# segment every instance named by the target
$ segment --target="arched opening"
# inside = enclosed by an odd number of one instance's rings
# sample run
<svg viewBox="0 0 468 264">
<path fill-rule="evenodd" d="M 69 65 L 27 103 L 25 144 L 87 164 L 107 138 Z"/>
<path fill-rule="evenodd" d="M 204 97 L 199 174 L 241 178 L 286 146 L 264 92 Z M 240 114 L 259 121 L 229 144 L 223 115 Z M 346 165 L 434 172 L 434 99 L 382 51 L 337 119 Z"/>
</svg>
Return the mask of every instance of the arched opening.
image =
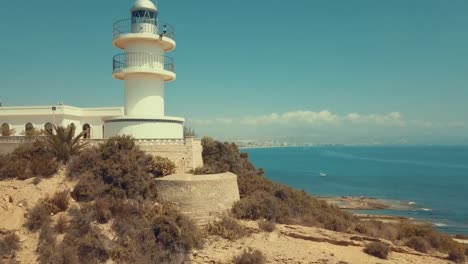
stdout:
<svg viewBox="0 0 468 264">
<path fill-rule="evenodd" d="M 10 125 L 7 123 L 3 123 L 1 127 L 1 136 L 11 136 L 14 132 L 11 128 L 10 130 Z"/>
<path fill-rule="evenodd" d="M 91 127 L 88 123 L 84 124 L 82 128 L 83 138 L 86 139 L 90 139 L 91 137 Z"/>
<path fill-rule="evenodd" d="M 49 122 L 44 125 L 44 130 L 49 133 L 52 133 L 53 131 L 53 124 Z"/>
<path fill-rule="evenodd" d="M 27 123 L 25 126 L 25 136 L 34 136 L 34 131 L 35 129 L 33 124 L 31 123 Z"/>
</svg>

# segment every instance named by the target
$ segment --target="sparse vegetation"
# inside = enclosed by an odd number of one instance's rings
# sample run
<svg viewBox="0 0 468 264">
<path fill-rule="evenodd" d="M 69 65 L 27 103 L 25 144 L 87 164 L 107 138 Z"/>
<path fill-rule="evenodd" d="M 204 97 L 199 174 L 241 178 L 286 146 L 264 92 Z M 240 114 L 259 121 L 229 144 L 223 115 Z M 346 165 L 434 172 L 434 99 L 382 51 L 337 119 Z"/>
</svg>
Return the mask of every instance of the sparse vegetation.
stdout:
<svg viewBox="0 0 468 264">
<path fill-rule="evenodd" d="M 407 242 L 406 243 L 407 246 L 416 250 L 417 251 L 424 253 L 427 253 L 430 249 L 431 247 L 428 241 L 423 237 L 418 236 L 414 236 L 410 238 L 409 238 Z"/>
<path fill-rule="evenodd" d="M 25 224 L 26 227 L 31 231 L 35 232 L 39 230 L 46 224 L 50 224 L 51 220 L 51 214 L 50 216 L 49 206 L 45 200 L 40 200 L 27 214 L 27 218 Z"/>
<path fill-rule="evenodd" d="M 260 220 L 258 223 L 259 228 L 264 231 L 269 232 L 273 232 L 275 230 L 276 226 L 275 222 L 274 221 Z"/>
<path fill-rule="evenodd" d="M 463 263 L 465 260 L 465 252 L 463 246 L 459 245 L 455 245 L 457 246 L 452 247 L 449 251 L 448 259 L 454 262 L 459 263 Z"/>
<path fill-rule="evenodd" d="M 238 256 L 234 257 L 232 261 L 235 264 L 262 264 L 266 263 L 266 258 L 265 256 L 260 250 L 256 249 L 249 248 L 248 250 L 244 250 L 243 253 Z"/>
<path fill-rule="evenodd" d="M 403 220 L 400 224 L 384 223 L 377 221 L 361 221 L 352 215 L 326 203 L 312 197 L 303 191 L 299 191 L 283 185 L 272 182 L 263 176 L 264 170 L 257 170 L 248 160 L 248 155 L 240 152 L 235 144 L 222 143 L 206 137 L 202 141 L 205 167 L 196 169 L 194 173 L 219 173 L 230 171 L 238 175 L 238 182 L 241 200 L 234 205 L 232 212 L 235 217 L 243 219 L 257 220 L 264 219 L 284 224 L 297 224 L 322 227 L 330 230 L 342 232 L 355 232 L 374 237 L 383 238 L 400 243 L 404 243 L 411 240 L 412 237 L 421 237 L 415 241 L 411 241 L 411 245 L 421 250 L 427 249 L 427 243 L 421 241 L 428 241 L 429 247 L 444 253 L 452 252 L 454 248 L 458 248 L 459 244 L 453 240 L 450 236 L 439 233 L 430 226 L 418 224 Z"/>
<path fill-rule="evenodd" d="M 390 252 L 390 249 L 388 245 L 384 243 L 380 242 L 373 242 L 369 244 L 364 248 L 364 252 L 368 254 L 376 257 L 382 259 L 387 259 Z"/>
<path fill-rule="evenodd" d="M 5 179 L 15 179 L 23 180 L 35 177 L 46 178 L 50 177 L 58 171 L 59 164 L 54 156 L 44 144 L 38 140 L 33 143 L 22 145 L 13 151 L 12 153 L 2 157 L 0 163 L 0 180 Z"/>
<path fill-rule="evenodd" d="M 215 235 L 229 240 L 234 241 L 246 235 L 247 235 L 247 230 L 235 219 L 228 215 L 223 215 L 220 219 L 214 222 L 208 223 L 207 230 L 210 235 Z"/>
<path fill-rule="evenodd" d="M 162 177 L 170 175 L 175 173 L 176 171 L 176 166 L 174 162 L 167 158 L 158 156 L 154 156 L 151 166 L 151 173 L 156 177 Z"/>
<path fill-rule="evenodd" d="M 67 190 L 63 190 L 65 191 L 56 192 L 52 197 L 47 199 L 47 201 L 49 205 L 49 211 L 54 214 L 65 211 L 68 209 L 69 205 L 69 193 Z"/>
<path fill-rule="evenodd" d="M 8 231 L 1 231 L 0 229 L 0 260 L 5 259 L 13 259 L 15 256 L 17 250 L 19 249 L 20 245 L 19 238 L 14 232 Z"/>
<path fill-rule="evenodd" d="M 347 231 L 353 224 L 357 220 L 350 214 L 342 211 L 334 206 L 330 206 L 325 202 L 315 199 L 303 191 L 299 191 L 283 185 L 272 182 L 262 175 L 263 171 L 257 171 L 253 165 L 248 161 L 248 155 L 239 152 L 238 148 L 235 144 L 223 143 L 215 141 L 209 138 L 202 139 L 203 151 L 203 159 L 206 167 L 198 169 L 204 173 L 219 173 L 230 171 L 238 175 L 238 182 L 241 200 L 235 204 L 232 211 L 234 216 L 243 219 L 257 220 L 262 219 L 289 224 L 294 223 L 299 224 L 320 226 L 329 229 L 337 231 Z"/>
</svg>

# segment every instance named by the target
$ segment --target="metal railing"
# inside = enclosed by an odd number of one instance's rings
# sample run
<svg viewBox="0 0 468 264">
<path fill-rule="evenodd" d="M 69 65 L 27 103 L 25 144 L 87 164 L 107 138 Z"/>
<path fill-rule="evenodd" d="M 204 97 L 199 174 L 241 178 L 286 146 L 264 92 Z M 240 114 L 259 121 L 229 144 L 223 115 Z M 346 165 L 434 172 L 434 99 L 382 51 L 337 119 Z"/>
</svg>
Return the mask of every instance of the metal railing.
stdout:
<svg viewBox="0 0 468 264">
<path fill-rule="evenodd" d="M 151 33 L 157 35 L 161 35 L 175 40 L 175 34 L 174 27 L 166 22 L 149 19 L 147 21 L 143 20 L 139 21 L 136 21 L 132 19 L 124 19 L 118 21 L 114 23 L 113 28 L 113 34 L 114 38 L 117 38 L 124 34 L 133 33 Z"/>
<path fill-rule="evenodd" d="M 125 53 L 114 56 L 113 61 L 113 71 L 117 71 L 122 70 L 126 68 L 138 68 L 163 69 L 171 72 L 175 72 L 174 60 L 170 57 L 158 54 L 148 53 Z"/>
</svg>

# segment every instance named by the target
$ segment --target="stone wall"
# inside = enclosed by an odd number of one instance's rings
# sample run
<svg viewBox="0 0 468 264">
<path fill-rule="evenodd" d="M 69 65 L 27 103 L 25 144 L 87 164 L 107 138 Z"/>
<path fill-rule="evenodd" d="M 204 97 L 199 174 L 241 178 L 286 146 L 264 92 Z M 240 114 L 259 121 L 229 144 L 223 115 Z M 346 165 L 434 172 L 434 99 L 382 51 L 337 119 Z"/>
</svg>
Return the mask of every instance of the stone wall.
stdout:
<svg viewBox="0 0 468 264">
<path fill-rule="evenodd" d="M 145 152 L 154 156 L 160 156 L 168 158 L 176 164 L 177 168 L 177 173 L 184 173 L 196 168 L 203 166 L 201 141 L 197 139 L 191 138 L 187 138 L 179 142 L 167 143 L 162 142 L 162 144 L 157 142 L 146 141 L 142 141 L 136 142 Z"/>
<path fill-rule="evenodd" d="M 4 155 L 10 153 L 23 143 L 17 142 L 0 142 L 0 155 Z"/>
<path fill-rule="evenodd" d="M 160 203 L 173 203 L 185 214 L 189 216 L 201 225 L 206 225 L 209 221 L 214 219 L 223 213 L 231 209 L 234 203 L 240 199 L 237 181 L 237 175 L 229 172 L 228 173 L 209 175 L 193 175 L 187 174 L 173 175 L 162 178 L 156 179 L 156 184 L 158 192 L 158 198 Z"/>
<path fill-rule="evenodd" d="M 141 149 L 151 155 L 166 157 L 175 163 L 177 167 L 177 173 L 184 173 L 196 168 L 203 166 L 201 140 L 189 137 L 185 139 L 175 140 L 146 140 L 136 141 L 137 145 L 141 147 Z M 30 141 L 26 140 L 22 137 L 12 137 L 11 140 L 0 139 L 0 154 L 7 154 L 12 152 L 17 147 Z M 97 145 L 104 140 L 89 140 L 90 145 Z"/>
</svg>

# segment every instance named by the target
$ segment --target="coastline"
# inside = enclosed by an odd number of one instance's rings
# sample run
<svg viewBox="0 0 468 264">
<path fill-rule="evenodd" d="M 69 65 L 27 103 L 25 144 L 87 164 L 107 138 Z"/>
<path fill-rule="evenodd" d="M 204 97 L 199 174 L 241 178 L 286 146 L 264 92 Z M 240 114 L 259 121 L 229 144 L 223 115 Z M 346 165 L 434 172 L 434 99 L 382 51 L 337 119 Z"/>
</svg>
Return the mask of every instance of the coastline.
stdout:
<svg viewBox="0 0 468 264">
<path fill-rule="evenodd" d="M 342 210 L 351 211 L 352 214 L 362 220 L 369 220 L 367 221 L 375 220 L 388 223 L 397 223 L 403 220 L 409 221 L 420 224 L 428 224 L 435 227 L 438 226 L 432 222 L 419 220 L 409 217 L 396 215 L 380 214 L 372 214 L 373 211 L 382 210 L 393 210 L 400 211 L 409 210 L 413 211 L 417 208 L 414 207 L 412 202 L 405 202 L 362 196 L 314 196 L 315 198 L 336 206 Z M 468 245 L 468 236 L 461 234 L 455 234 L 445 233 L 451 236 L 457 242 Z M 360 212 L 353 212 L 354 210 L 361 211 L 367 211 L 366 213 Z"/>
</svg>

